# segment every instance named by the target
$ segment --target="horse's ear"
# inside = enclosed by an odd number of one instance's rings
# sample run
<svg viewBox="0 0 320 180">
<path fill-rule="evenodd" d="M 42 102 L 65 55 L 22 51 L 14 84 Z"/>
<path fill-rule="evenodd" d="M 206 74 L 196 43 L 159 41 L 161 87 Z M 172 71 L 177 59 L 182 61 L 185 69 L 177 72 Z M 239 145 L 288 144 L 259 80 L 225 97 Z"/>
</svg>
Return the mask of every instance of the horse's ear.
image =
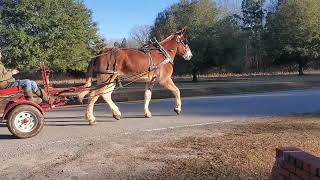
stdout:
<svg viewBox="0 0 320 180">
<path fill-rule="evenodd" d="M 176 32 L 176 35 L 184 35 L 186 33 L 187 29 L 186 25 L 185 27 L 183 27 L 180 31 Z"/>
</svg>

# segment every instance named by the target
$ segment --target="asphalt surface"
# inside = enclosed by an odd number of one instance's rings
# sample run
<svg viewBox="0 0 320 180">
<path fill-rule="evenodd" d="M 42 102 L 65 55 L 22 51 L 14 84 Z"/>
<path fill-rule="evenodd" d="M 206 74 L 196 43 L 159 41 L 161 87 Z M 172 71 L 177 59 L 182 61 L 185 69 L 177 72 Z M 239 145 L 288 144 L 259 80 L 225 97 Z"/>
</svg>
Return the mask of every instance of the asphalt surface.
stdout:
<svg viewBox="0 0 320 180">
<path fill-rule="evenodd" d="M 10 145 L 14 145 L 22 143 L 44 142 L 74 138 L 80 138 L 88 136 L 109 136 L 114 134 L 123 133 L 128 134 L 140 131 L 149 131 L 161 129 L 207 124 L 223 121 L 228 121 L 241 120 L 252 117 L 256 117 L 319 112 L 320 110 L 320 88 L 314 88 L 310 89 L 286 91 L 244 95 L 199 97 L 183 98 L 182 114 L 178 116 L 173 112 L 174 104 L 173 99 L 151 101 L 150 110 L 153 114 L 153 118 L 147 119 L 143 117 L 143 102 L 139 101 L 137 102 L 117 103 L 123 116 L 119 122 L 113 119 L 109 109 L 105 104 L 99 104 L 95 106 L 95 115 L 99 124 L 95 126 L 88 126 L 84 118 L 85 106 L 66 107 L 57 109 L 45 115 L 46 125 L 41 134 L 34 138 L 27 140 L 18 140 L 11 136 L 9 131 L 6 129 L 5 124 L 1 124 L 0 131 L 0 149 Z"/>
<path fill-rule="evenodd" d="M 84 118 L 85 106 L 68 107 L 57 109 L 46 114 L 46 125 L 42 132 L 37 136 L 33 138 L 24 140 L 16 139 L 12 136 L 5 126 L 5 124 L 0 125 L 0 166 L 0 170 L 4 168 L 9 176 L 18 159 L 21 159 L 24 153 L 40 152 L 50 148 L 50 153 L 61 151 L 70 146 L 70 150 L 94 139 L 107 140 L 117 142 L 117 137 L 121 137 L 125 136 L 129 138 L 140 133 L 154 133 L 166 131 L 173 131 L 176 129 L 185 129 L 233 121 L 247 120 L 255 117 L 278 116 L 282 116 L 305 113 L 315 113 L 320 112 L 320 88 L 314 88 L 310 89 L 286 91 L 267 93 L 244 95 L 199 97 L 187 98 L 183 98 L 182 114 L 178 116 L 173 112 L 174 104 L 173 99 L 151 101 L 150 109 L 153 114 L 153 118 L 147 119 L 143 117 L 143 102 L 137 102 L 117 103 L 124 117 L 119 121 L 114 120 L 107 106 L 103 104 L 96 105 L 95 110 L 95 114 L 97 118 L 98 124 L 90 127 Z M 32 155 L 28 165 L 32 166 L 33 161 Z"/>
</svg>

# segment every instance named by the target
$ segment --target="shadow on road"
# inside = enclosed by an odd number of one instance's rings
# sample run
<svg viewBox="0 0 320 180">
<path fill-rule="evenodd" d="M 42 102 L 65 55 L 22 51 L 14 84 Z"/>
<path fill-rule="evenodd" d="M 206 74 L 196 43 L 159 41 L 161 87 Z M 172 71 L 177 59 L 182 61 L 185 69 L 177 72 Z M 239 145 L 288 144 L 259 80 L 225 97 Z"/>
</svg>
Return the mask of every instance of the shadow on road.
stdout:
<svg viewBox="0 0 320 180">
<path fill-rule="evenodd" d="M 85 120 L 83 116 L 69 116 L 67 117 L 46 117 L 45 126 L 58 127 L 78 126 L 89 126 L 87 121 Z M 99 115 L 94 117 L 96 117 L 97 118 L 97 122 L 100 123 L 114 123 L 118 121 L 111 116 Z M 126 116 L 123 116 L 121 120 L 132 119 L 147 119 L 142 115 L 130 115 Z M 175 117 L 178 115 L 153 115 L 153 117 Z"/>
<path fill-rule="evenodd" d="M 147 118 L 143 115 L 132 115 L 130 116 L 124 116 L 121 118 L 126 119 L 143 119 Z M 175 117 L 178 115 L 174 115 L 170 114 L 172 115 L 151 115 L 154 117 Z"/>
<path fill-rule="evenodd" d="M 82 116 L 72 116 L 68 117 L 45 117 L 46 120 L 50 120 L 53 119 L 51 120 L 59 119 L 84 119 L 84 117 Z M 57 121 L 60 122 L 62 121 Z M 51 122 L 53 121 L 49 121 Z"/>
<path fill-rule="evenodd" d="M 66 119 L 76 119 L 81 120 L 81 122 L 85 121 L 85 120 L 84 116 L 65 116 L 61 117 L 45 117 L 46 120 L 50 120 L 48 121 L 53 122 L 55 121 L 50 121 L 51 120 Z M 108 115 L 97 115 L 94 117 L 99 118 L 113 118 L 112 116 Z M 73 121 L 71 122 L 75 122 L 77 121 Z M 63 123 L 64 121 L 62 120 L 62 121 Z M 61 122 L 61 121 L 57 121 L 60 122 Z"/>
<path fill-rule="evenodd" d="M 45 126 L 54 126 L 58 127 L 77 126 L 89 126 L 87 121 L 85 120 L 83 116 L 71 116 L 67 117 L 46 117 L 45 120 L 46 118 Z M 106 123 L 115 122 L 117 121 L 112 118 L 114 117 L 108 116 L 96 116 L 98 124 L 99 123 Z"/>
<path fill-rule="evenodd" d="M 47 124 L 46 122 L 45 126 L 49 126 L 62 127 L 77 126 L 90 126 L 87 124 Z"/>
<path fill-rule="evenodd" d="M 0 123 L 0 127 L 6 127 L 6 124 L 4 123 Z"/>
<path fill-rule="evenodd" d="M 4 140 L 17 139 L 15 136 L 11 135 L 0 135 L 0 140 Z"/>
<path fill-rule="evenodd" d="M 12 139 L 16 139 L 16 137 L 12 135 L 4 135 L 0 134 L 0 140 L 7 140 Z M 0 123 L 0 128 L 6 128 L 6 124 L 4 123 Z"/>
</svg>

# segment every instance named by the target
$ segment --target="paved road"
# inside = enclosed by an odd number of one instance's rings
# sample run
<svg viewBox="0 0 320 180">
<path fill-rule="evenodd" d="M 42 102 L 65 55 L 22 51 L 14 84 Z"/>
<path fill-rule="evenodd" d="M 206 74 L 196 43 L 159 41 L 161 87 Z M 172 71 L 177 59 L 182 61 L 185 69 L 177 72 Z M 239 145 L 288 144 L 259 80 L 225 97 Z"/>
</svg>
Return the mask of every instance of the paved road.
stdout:
<svg viewBox="0 0 320 180">
<path fill-rule="evenodd" d="M 152 101 L 151 107 L 154 117 L 150 119 L 143 118 L 143 102 L 118 103 L 124 118 L 120 121 L 114 121 L 105 105 L 101 104 L 96 106 L 95 110 L 98 121 L 98 125 L 89 127 L 83 117 L 85 107 L 82 106 L 57 109 L 51 112 L 46 115 L 46 126 L 41 134 L 34 138 L 24 140 L 14 139 L 10 134 L 4 124 L 0 125 L 0 172 L 0 176 L 9 179 L 13 178 L 40 179 L 51 177 L 60 179 L 69 178 L 74 176 L 79 177 L 84 175 L 85 179 L 97 174 L 97 168 L 106 173 L 119 172 L 123 174 L 121 170 L 125 171 L 126 159 L 122 159 L 123 164 L 117 166 L 118 159 L 109 159 L 109 161 L 102 157 L 106 156 L 111 157 L 113 152 L 121 152 L 125 155 L 120 156 L 125 158 L 127 151 L 134 149 L 132 143 L 139 141 L 143 143 L 148 143 L 148 136 L 152 136 L 154 141 L 160 139 L 165 135 L 171 137 L 170 132 L 174 137 L 176 129 L 188 131 L 193 130 L 190 128 L 231 121 L 244 120 L 254 117 L 259 117 L 305 113 L 320 112 L 320 88 L 312 88 L 314 89 L 298 90 L 259 94 L 211 97 L 183 98 L 183 112 L 181 116 L 176 116 L 173 110 L 174 103 L 173 99 Z M 98 162 L 105 160 L 103 169 L 98 163 L 95 167 L 91 162 Z M 118 169 L 110 169 L 110 167 L 118 167 Z M 140 154 L 139 149 L 134 153 Z M 105 177 L 105 175 L 97 176 L 99 177 Z"/>
<path fill-rule="evenodd" d="M 108 108 L 103 104 L 96 105 L 95 112 L 98 122 L 98 126 L 88 126 L 83 117 L 85 110 L 84 106 L 71 107 L 55 110 L 46 114 L 46 126 L 41 134 L 35 138 L 24 140 L 14 140 L 3 123 L 0 128 L 0 150 L 10 147 L 15 147 L 16 145 L 58 141 L 89 137 L 103 136 L 107 137 L 119 134 L 128 134 L 142 131 L 163 130 L 167 128 L 172 129 L 187 126 L 194 126 L 225 121 L 244 120 L 249 117 L 255 117 L 279 115 L 285 115 L 299 113 L 311 113 L 320 111 L 320 88 L 314 88 L 312 89 L 288 91 L 247 95 L 240 95 L 230 96 L 183 98 L 183 112 L 181 116 L 176 116 L 173 110 L 174 103 L 173 99 L 152 101 L 150 108 L 154 117 L 150 119 L 143 118 L 143 102 L 118 103 L 119 107 L 123 114 L 123 119 L 120 121 L 116 121 L 112 118 Z"/>
</svg>

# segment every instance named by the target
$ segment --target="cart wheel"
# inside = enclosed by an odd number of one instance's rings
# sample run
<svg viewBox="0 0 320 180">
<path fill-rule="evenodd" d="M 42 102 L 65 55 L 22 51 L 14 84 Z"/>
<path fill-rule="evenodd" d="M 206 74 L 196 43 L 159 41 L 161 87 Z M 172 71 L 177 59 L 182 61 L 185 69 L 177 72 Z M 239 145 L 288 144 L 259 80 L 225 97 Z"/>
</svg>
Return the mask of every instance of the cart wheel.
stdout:
<svg viewBox="0 0 320 180">
<path fill-rule="evenodd" d="M 19 105 L 10 112 L 7 119 L 7 125 L 10 132 L 17 137 L 22 139 L 26 138 L 30 138 L 36 136 L 42 129 L 44 125 L 44 119 L 43 115 L 38 109 L 33 106 L 29 105 Z"/>
</svg>

